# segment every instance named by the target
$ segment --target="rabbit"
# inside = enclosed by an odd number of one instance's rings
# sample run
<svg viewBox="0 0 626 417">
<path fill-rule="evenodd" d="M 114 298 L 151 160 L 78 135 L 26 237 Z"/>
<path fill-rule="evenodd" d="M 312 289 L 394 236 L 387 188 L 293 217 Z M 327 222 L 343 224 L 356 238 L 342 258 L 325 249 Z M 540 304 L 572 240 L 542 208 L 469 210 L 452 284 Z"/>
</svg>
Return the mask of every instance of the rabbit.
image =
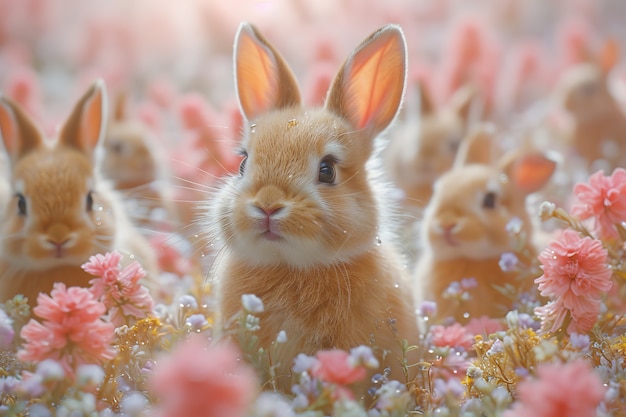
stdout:
<svg viewBox="0 0 626 417">
<path fill-rule="evenodd" d="M 565 111 L 572 121 L 571 125 L 562 134 L 565 139 L 565 143 L 574 153 L 570 151 L 571 159 L 580 160 L 590 173 L 603 168 L 607 175 L 617 166 L 626 167 L 626 115 L 611 89 L 609 74 L 619 59 L 619 47 L 615 42 L 607 41 L 597 57 L 588 52 L 588 61 L 573 65 L 563 73 L 557 82 L 554 93 L 557 105 Z"/>
<path fill-rule="evenodd" d="M 403 268 L 392 239 L 381 241 L 385 225 L 378 221 L 382 215 L 366 165 L 375 149 L 375 139 L 395 118 L 403 98 L 406 73 L 406 47 L 403 33 L 397 25 L 384 26 L 365 39 L 349 56 L 333 79 L 323 108 L 302 108 L 299 86 L 291 69 L 276 49 L 252 24 L 242 22 L 237 33 L 234 50 L 236 92 L 246 124 L 240 152 L 243 158 L 237 175 L 229 177 L 208 205 L 207 227 L 223 245 L 216 259 L 213 275 L 216 279 L 218 318 L 222 334 L 229 334 L 229 322 L 240 311 L 244 294 L 256 294 L 266 306 L 260 314 L 259 346 L 269 349 L 281 329 L 287 333 L 287 342 L 276 346 L 279 354 L 272 357 L 277 366 L 275 382 L 280 390 L 288 392 L 291 385 L 291 365 L 297 353 L 314 354 L 320 350 L 336 348 L 347 350 L 358 345 L 371 345 L 378 355 L 382 369 L 390 365 L 392 377 L 402 381 L 400 338 L 416 345 L 418 338 L 417 322 L 408 282 L 408 272 Z M 368 387 L 358 386 L 354 390 L 363 394 Z"/>
<path fill-rule="evenodd" d="M 178 216 L 177 211 L 171 201 L 171 188 L 166 180 L 167 175 L 163 155 L 155 136 L 145 124 L 128 116 L 126 108 L 127 100 L 126 94 L 120 93 L 117 97 L 112 118 L 108 125 L 104 139 L 102 161 L 100 165 L 103 176 L 111 180 L 113 187 L 123 195 L 128 214 L 134 223 L 147 229 L 146 233 L 153 232 L 158 228 L 174 229 L 178 223 Z"/>
<path fill-rule="evenodd" d="M 433 196 L 425 210 L 421 226 L 421 237 L 423 250 L 417 261 L 414 278 L 417 301 L 431 300 L 437 302 L 439 319 L 445 320 L 451 317 L 461 323 L 483 316 L 500 319 L 508 309 L 502 293 L 494 287 L 509 284 L 520 291 L 529 291 L 533 282 L 520 282 L 513 273 L 503 271 L 499 265 L 500 256 L 505 252 L 513 250 L 513 240 L 506 227 L 516 218 L 520 221 L 520 230 L 526 238 L 527 249 L 531 254 L 536 251 L 532 244 L 532 225 L 526 205 L 527 196 L 542 188 L 551 177 L 556 167 L 556 162 L 545 153 L 521 149 L 512 150 L 497 158 L 500 153 L 495 142 L 494 126 L 484 123 L 476 126 L 462 142 L 452 169 L 444 174 L 436 181 Z M 464 278 L 476 279 L 476 287 L 469 290 L 470 301 L 449 300 L 445 293 L 454 282 L 461 283 Z"/>
<path fill-rule="evenodd" d="M 150 274 L 155 272 L 156 259 L 149 245 L 130 224 L 116 196 L 98 176 L 95 164 L 97 150 L 102 140 L 106 123 L 106 92 L 104 83 L 99 79 L 83 95 L 60 130 L 57 141 L 46 140 L 39 129 L 21 107 L 7 97 L 0 96 L 0 131 L 10 164 L 11 196 L 0 223 L 0 303 L 20 294 L 26 296 L 30 305 L 35 306 L 39 292 L 48 293 L 55 282 L 62 282 L 69 286 L 87 286 L 91 277 L 81 269 L 81 265 L 92 255 L 117 249 L 124 254 L 132 254 Z"/>
<path fill-rule="evenodd" d="M 384 152 L 384 156 L 390 179 L 403 193 L 403 204 L 408 209 L 419 213 L 428 202 L 432 194 L 432 187 L 435 180 L 452 166 L 457 149 L 471 123 L 472 109 L 477 100 L 478 90 L 472 85 L 468 84 L 458 90 L 443 108 L 437 109 L 432 101 L 426 85 L 422 82 L 419 89 L 420 95 L 420 113 L 417 125 L 406 122 L 389 143 Z"/>
</svg>

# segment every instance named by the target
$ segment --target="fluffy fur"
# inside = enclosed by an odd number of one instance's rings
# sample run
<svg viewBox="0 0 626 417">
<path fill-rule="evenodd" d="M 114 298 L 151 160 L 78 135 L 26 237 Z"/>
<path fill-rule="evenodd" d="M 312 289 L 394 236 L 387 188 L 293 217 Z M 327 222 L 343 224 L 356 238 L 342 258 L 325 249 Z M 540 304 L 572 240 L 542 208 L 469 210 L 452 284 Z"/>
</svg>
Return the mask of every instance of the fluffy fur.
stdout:
<svg viewBox="0 0 626 417">
<path fill-rule="evenodd" d="M 433 184 L 440 175 L 452 167 L 456 151 L 469 126 L 472 104 L 478 92 L 475 87 L 467 85 L 457 91 L 452 98 L 444 107 L 437 109 L 431 98 L 425 85 L 420 85 L 420 105 L 418 123 L 405 122 L 404 129 L 396 134 L 384 153 L 387 169 L 392 180 L 404 193 L 404 204 L 409 208 L 423 208 L 431 198 Z"/>
<path fill-rule="evenodd" d="M 217 260 L 215 275 L 218 280 L 220 324 L 224 324 L 240 310 L 242 294 L 257 294 L 265 305 L 258 334 L 260 346 L 269 348 L 280 330 L 286 330 L 288 342 L 279 346 L 277 381 L 282 391 L 290 388 L 292 360 L 298 352 L 313 354 L 319 350 L 334 348 L 348 349 L 361 344 L 374 346 L 383 366 L 391 366 L 393 377 L 403 379 L 396 360 L 401 358 L 400 338 L 417 343 L 417 329 L 412 300 L 405 282 L 404 272 L 389 241 L 381 241 L 380 215 L 366 166 L 374 149 L 374 140 L 394 119 L 402 99 L 406 69 L 406 52 L 404 38 L 398 26 L 387 26 L 372 34 L 350 55 L 333 80 L 324 108 L 306 109 L 302 107 L 298 85 L 290 69 L 277 51 L 252 25 L 242 24 L 235 43 L 235 62 L 238 99 L 247 124 L 242 146 L 243 161 L 240 176 L 230 178 L 209 205 L 213 209 L 207 225 L 225 245 Z M 335 177 L 326 183 L 322 180 L 330 171 L 334 171 Z"/>
<path fill-rule="evenodd" d="M 624 111 L 611 90 L 609 73 L 618 61 L 618 50 L 619 46 L 615 43 L 608 41 L 604 46 L 597 57 L 588 52 L 587 61 L 573 66 L 566 71 L 560 79 L 556 88 L 557 100 L 571 117 L 572 123 L 569 130 L 564 133 L 566 143 L 573 151 L 573 156 L 581 158 L 586 165 L 587 169 L 594 172 L 602 167 L 608 175 L 615 167 L 626 166 L 626 115 Z"/>
<path fill-rule="evenodd" d="M 492 134 L 487 126 L 479 126 L 462 144 L 453 169 L 441 176 L 436 183 L 433 197 L 426 208 L 422 225 L 422 243 L 424 250 L 417 262 L 416 273 L 417 299 L 422 300 L 427 299 L 437 301 L 440 318 L 452 316 L 459 322 L 467 321 L 466 312 L 470 318 L 483 316 L 500 317 L 506 311 L 507 301 L 494 285 L 502 286 L 509 283 L 519 290 L 528 290 L 533 282 L 518 282 L 515 274 L 503 272 L 499 266 L 500 254 L 512 250 L 512 238 L 506 230 L 507 224 L 516 217 L 522 221 L 522 230 L 530 243 L 532 235 L 532 228 L 525 204 L 526 196 L 542 187 L 551 176 L 556 164 L 541 153 L 514 151 L 502 157 L 494 164 L 488 150 L 493 149 Z M 470 290 L 472 298 L 469 302 L 458 302 L 444 298 L 443 293 L 454 281 L 459 282 L 465 278 L 475 278 L 479 286 Z"/>
<path fill-rule="evenodd" d="M 12 197 L 5 208 L 0 224 L 0 303 L 20 293 L 27 296 L 31 305 L 35 305 L 38 292 L 49 292 L 54 282 L 63 282 L 69 285 L 87 286 L 89 277 L 80 267 L 91 255 L 117 249 L 126 254 L 132 254 L 150 271 L 154 271 L 156 263 L 149 246 L 135 231 L 129 223 L 115 196 L 97 177 L 94 166 L 94 153 L 104 132 L 106 109 L 106 96 L 103 82 L 96 82 L 80 99 L 61 130 L 57 141 L 45 140 L 37 127 L 20 107 L 8 98 L 0 97 L 0 132 L 10 160 Z"/>
</svg>

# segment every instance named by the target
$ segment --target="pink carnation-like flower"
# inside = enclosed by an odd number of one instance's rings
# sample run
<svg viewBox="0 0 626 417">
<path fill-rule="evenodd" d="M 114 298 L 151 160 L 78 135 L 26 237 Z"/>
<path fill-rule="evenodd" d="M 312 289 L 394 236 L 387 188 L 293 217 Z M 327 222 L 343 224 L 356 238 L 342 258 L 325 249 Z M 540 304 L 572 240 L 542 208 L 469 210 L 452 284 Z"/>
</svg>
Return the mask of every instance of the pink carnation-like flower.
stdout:
<svg viewBox="0 0 626 417">
<path fill-rule="evenodd" d="M 467 351 L 471 350 L 473 342 L 473 337 L 460 323 L 455 323 L 449 326 L 433 325 L 430 330 L 432 337 L 432 342 L 434 346 L 443 347 L 461 347 Z"/>
<path fill-rule="evenodd" d="M 114 335 L 114 327 L 111 323 L 103 321 L 101 317 L 106 311 L 105 306 L 96 300 L 91 292 L 85 288 L 75 287 L 67 287 L 62 283 L 55 283 L 50 295 L 40 293 L 37 300 L 38 304 L 32 311 L 44 321 L 42 322 L 31 319 L 22 329 L 20 335 L 25 341 L 23 349 L 18 352 L 18 359 L 25 361 L 39 362 L 47 359 L 51 359 L 59 361 L 68 375 L 73 375 L 76 368 L 82 364 L 100 364 L 114 357 L 115 351 L 111 345 Z"/>
<path fill-rule="evenodd" d="M 550 297 L 555 302 L 548 307 L 540 308 L 536 312 L 544 318 L 552 317 L 554 321 L 551 332 L 558 329 L 565 318 L 564 310 L 568 310 L 572 316 L 574 326 L 570 328 L 579 332 L 585 332 L 589 331 L 597 319 L 597 315 L 600 310 L 600 296 L 611 288 L 612 284 L 611 278 L 612 272 L 608 264 L 608 257 L 607 252 L 600 241 L 586 237 L 581 238 L 577 232 L 567 229 L 562 234 L 560 238 L 554 241 L 538 256 L 543 268 L 544 274 L 535 280 L 542 296 Z"/>
<path fill-rule="evenodd" d="M 182 343 L 168 356 L 158 362 L 153 371 L 150 382 L 156 397 L 160 399 L 158 417 L 195 417 L 218 416 L 241 417 L 247 415 L 248 408 L 257 394 L 257 379 L 253 370 L 238 359 L 239 351 L 234 345 L 223 343 L 208 347 L 201 336 L 194 335 Z"/>
<path fill-rule="evenodd" d="M 605 176 L 602 171 L 598 171 L 589 178 L 589 183 L 580 183 L 575 185 L 574 191 L 580 203 L 575 205 L 572 209 L 572 214 L 583 220 L 591 218 L 593 221 L 593 229 L 600 238 L 619 238 L 615 225 L 626 221 L 626 170 L 622 168 L 616 168 L 613 172 L 611 176 Z"/>
<path fill-rule="evenodd" d="M 347 385 L 362 380 L 366 375 L 366 369 L 362 366 L 355 366 L 354 362 L 350 360 L 350 353 L 339 349 L 332 349 L 334 350 L 319 351 L 316 356 L 318 360 L 311 370 L 312 376 L 326 382 L 342 385 Z"/>
<path fill-rule="evenodd" d="M 153 301 L 146 287 L 142 286 L 140 282 L 146 273 L 136 260 L 124 268 L 120 269 L 121 254 L 116 251 L 103 255 L 95 255 L 90 257 L 89 261 L 82 266 L 85 271 L 98 277 L 90 281 L 90 290 L 96 298 L 101 299 L 108 310 L 110 321 L 117 327 L 128 323 L 128 317 L 143 318 L 152 311 Z"/>
<path fill-rule="evenodd" d="M 588 362 L 579 359 L 568 363 L 540 364 L 537 370 L 538 378 L 526 379 L 518 384 L 518 393 L 519 399 L 512 408 L 504 413 L 502 417 L 587 417 L 596 415 L 596 408 L 604 397 L 606 389 Z"/>
</svg>

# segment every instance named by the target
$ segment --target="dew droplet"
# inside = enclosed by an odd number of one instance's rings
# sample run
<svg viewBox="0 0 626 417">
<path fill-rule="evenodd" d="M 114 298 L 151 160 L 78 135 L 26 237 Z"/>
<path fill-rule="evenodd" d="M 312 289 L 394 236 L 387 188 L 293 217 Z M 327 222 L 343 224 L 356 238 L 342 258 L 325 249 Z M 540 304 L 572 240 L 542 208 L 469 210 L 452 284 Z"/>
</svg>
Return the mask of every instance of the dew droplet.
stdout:
<svg viewBox="0 0 626 417">
<path fill-rule="evenodd" d="M 469 312 L 465 312 L 463 315 L 464 318 L 466 319 L 470 317 L 470 316 Z"/>
<path fill-rule="evenodd" d="M 395 282 L 397 283 L 394 283 L 394 288 L 399 289 L 397 288 L 401 288 L 400 287 L 399 283 Z"/>
<path fill-rule="evenodd" d="M 378 235 L 375 237 L 376 243 L 376 245 L 379 246 L 383 243 L 382 242 L 379 236 Z"/>
</svg>

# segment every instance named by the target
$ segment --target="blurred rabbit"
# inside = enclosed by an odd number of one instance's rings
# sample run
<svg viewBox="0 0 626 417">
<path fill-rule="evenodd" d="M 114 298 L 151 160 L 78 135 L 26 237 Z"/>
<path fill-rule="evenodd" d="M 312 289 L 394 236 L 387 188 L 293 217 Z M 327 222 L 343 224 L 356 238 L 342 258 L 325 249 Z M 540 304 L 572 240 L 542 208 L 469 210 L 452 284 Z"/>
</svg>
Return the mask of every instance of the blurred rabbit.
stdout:
<svg viewBox="0 0 626 417">
<path fill-rule="evenodd" d="M 138 119 L 129 117 L 127 113 L 127 95 L 121 92 L 117 97 L 112 118 L 107 128 L 104 140 L 104 151 L 101 164 L 101 169 L 104 176 L 112 181 L 114 188 L 122 193 L 128 214 L 136 224 L 145 227 L 147 232 L 154 231 L 163 227 L 172 228 L 178 224 L 177 214 L 171 196 L 171 188 L 166 178 L 168 174 L 160 146 L 154 134 L 149 127 Z"/>
<path fill-rule="evenodd" d="M 565 145 L 570 149 L 569 153 L 576 159 L 580 159 L 590 172 L 603 168 L 608 175 L 616 166 L 626 167 L 626 116 L 611 87 L 609 73 L 619 60 L 619 47 L 615 41 L 607 41 L 597 56 L 589 53 L 587 62 L 576 64 L 564 72 L 558 81 L 555 91 L 555 98 L 558 104 L 570 117 L 571 123 L 562 134 L 565 139 Z"/>
<path fill-rule="evenodd" d="M 403 125 L 394 131 L 394 135 L 387 147 L 384 155 L 390 178 L 404 194 L 403 203 L 410 208 L 423 208 L 431 197 L 433 184 L 437 178 L 452 166 L 457 149 L 469 126 L 478 92 L 473 86 L 467 85 L 459 89 L 442 109 L 437 109 L 426 86 L 422 83 L 419 90 L 420 98 L 418 120 L 416 124 L 411 123 L 412 118 L 406 115 Z"/>
<path fill-rule="evenodd" d="M 494 287 L 509 284 L 519 291 L 529 290 L 533 282 L 520 282 L 515 279 L 517 275 L 503 271 L 498 264 L 503 253 L 512 250 L 512 237 L 506 227 L 512 222 L 519 222 L 519 227 L 526 237 L 527 245 L 532 239 L 532 225 L 526 207 L 526 197 L 539 189 L 550 179 L 556 164 L 542 153 L 518 150 L 511 151 L 494 161 L 497 153 L 493 129 L 487 125 L 480 125 L 468 135 L 461 145 L 453 168 L 437 180 L 432 198 L 425 210 L 421 231 L 423 250 L 416 267 L 417 300 L 432 300 L 437 302 L 439 317 L 444 318 L 451 316 L 460 322 L 486 315 L 492 317 L 501 317 L 507 310 L 507 299 Z M 476 282 L 475 288 L 468 288 L 472 298 L 468 301 L 448 298 L 460 284 L 473 282 L 472 277 Z"/>
</svg>

